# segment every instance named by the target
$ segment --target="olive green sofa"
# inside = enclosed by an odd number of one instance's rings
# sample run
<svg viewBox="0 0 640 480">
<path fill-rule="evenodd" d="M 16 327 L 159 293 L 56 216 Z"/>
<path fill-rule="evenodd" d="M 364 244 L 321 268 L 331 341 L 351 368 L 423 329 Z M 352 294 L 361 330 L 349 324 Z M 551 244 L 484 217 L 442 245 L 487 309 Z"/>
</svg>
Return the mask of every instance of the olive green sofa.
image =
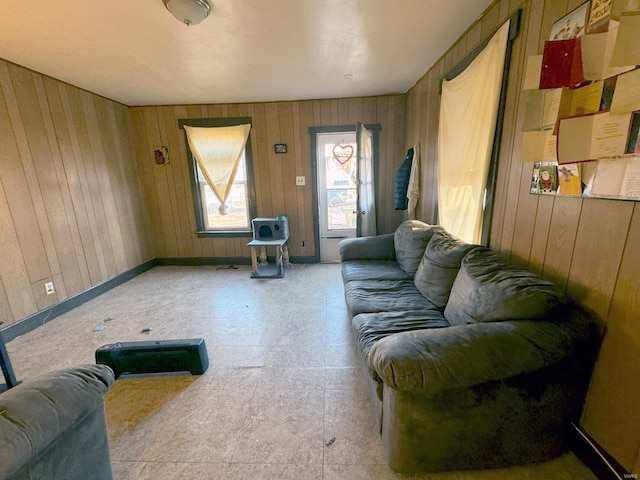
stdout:
<svg viewBox="0 0 640 480">
<path fill-rule="evenodd" d="M 566 452 L 571 422 L 578 422 L 601 335 L 601 325 L 567 298 L 556 285 L 518 267 L 499 254 L 481 246 L 467 244 L 447 233 L 442 227 L 407 220 L 392 234 L 342 240 L 340 250 L 346 303 L 388 464 L 394 471 L 408 473 L 491 468 L 545 461 Z"/>
<path fill-rule="evenodd" d="M 47 373 L 35 379 L 27 381 L 0 394 L 0 479 L 33 480 L 110 480 L 112 476 L 103 396 L 114 382 L 114 374 L 107 365 L 85 365 Z"/>
</svg>

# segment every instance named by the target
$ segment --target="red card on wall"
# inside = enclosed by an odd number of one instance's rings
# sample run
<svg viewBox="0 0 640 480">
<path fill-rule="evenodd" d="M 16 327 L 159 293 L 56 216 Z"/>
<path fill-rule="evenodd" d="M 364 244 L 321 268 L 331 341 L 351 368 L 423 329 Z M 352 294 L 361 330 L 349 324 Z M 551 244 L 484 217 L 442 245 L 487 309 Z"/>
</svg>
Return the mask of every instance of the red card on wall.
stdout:
<svg viewBox="0 0 640 480">
<path fill-rule="evenodd" d="M 574 39 L 550 41 L 546 41 L 544 46 L 542 66 L 539 89 L 546 89 L 575 86 L 583 82 L 584 78 L 581 50 L 581 39 L 579 37 Z"/>
</svg>

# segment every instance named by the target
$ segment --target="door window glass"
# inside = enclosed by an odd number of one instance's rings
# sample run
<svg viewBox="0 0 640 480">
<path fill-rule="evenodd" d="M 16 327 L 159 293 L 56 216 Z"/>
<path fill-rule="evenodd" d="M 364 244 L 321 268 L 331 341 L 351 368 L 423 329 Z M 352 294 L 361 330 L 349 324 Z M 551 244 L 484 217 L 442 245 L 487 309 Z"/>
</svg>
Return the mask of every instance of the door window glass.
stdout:
<svg viewBox="0 0 640 480">
<path fill-rule="evenodd" d="M 325 143 L 324 148 L 324 160 L 326 171 L 326 186 L 327 224 L 329 230 L 350 229 L 356 227 L 356 189 L 357 155 L 355 142 L 339 142 L 337 143 Z"/>
</svg>

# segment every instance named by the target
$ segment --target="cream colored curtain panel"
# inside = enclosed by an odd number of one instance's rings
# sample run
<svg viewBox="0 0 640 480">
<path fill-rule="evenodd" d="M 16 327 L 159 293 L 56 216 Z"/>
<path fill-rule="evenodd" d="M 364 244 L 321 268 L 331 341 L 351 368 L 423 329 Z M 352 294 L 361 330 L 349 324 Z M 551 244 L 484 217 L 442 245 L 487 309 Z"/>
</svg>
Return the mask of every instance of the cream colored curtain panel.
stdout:
<svg viewBox="0 0 640 480">
<path fill-rule="evenodd" d="M 484 49 L 463 72 L 453 79 L 443 81 L 440 111 L 438 146 L 438 197 L 439 223 L 450 232 L 469 243 L 479 243 L 481 239 L 484 199 L 497 116 L 509 27 L 509 20 L 496 33 Z"/>
<path fill-rule="evenodd" d="M 220 203 L 219 211 L 224 216 L 227 212 L 226 201 L 231 190 L 241 158 L 245 148 L 251 125 L 244 124 L 235 126 L 215 127 L 198 127 L 184 126 L 190 148 L 207 182 Z"/>
</svg>

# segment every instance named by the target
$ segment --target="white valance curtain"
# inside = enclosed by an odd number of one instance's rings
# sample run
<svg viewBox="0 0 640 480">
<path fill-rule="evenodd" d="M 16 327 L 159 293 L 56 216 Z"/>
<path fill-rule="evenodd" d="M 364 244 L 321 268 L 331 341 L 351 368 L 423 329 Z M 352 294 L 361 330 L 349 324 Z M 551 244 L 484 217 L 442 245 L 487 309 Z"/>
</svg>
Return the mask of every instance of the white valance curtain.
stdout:
<svg viewBox="0 0 640 480">
<path fill-rule="evenodd" d="M 484 199 L 498 110 L 510 22 L 508 20 L 495 34 L 484 49 L 465 70 L 453 79 L 443 81 L 440 111 L 438 147 L 438 201 L 439 223 L 450 232 L 469 243 L 481 243 Z"/>
<path fill-rule="evenodd" d="M 220 213 L 224 216 L 227 212 L 226 201 L 231 190 L 245 147 L 251 125 L 246 124 L 232 126 L 216 127 L 198 127 L 184 126 L 190 148 L 202 173 L 214 194 L 220 202 Z"/>
</svg>

